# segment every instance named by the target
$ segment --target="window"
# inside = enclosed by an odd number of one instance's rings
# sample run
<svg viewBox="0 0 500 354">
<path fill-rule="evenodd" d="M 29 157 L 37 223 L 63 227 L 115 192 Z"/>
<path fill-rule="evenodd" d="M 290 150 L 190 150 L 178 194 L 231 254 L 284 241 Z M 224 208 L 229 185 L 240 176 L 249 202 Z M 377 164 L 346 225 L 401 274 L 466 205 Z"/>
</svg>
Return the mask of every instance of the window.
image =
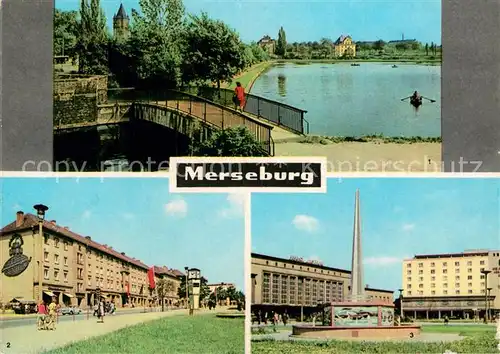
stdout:
<svg viewBox="0 0 500 354">
<path fill-rule="evenodd" d="M 460 294 L 460 290 L 455 290 L 455 294 L 458 295 Z"/>
<path fill-rule="evenodd" d="M 481 260 L 480 263 L 480 265 L 485 265 L 485 261 L 483 260 Z"/>
<path fill-rule="evenodd" d="M 447 262 L 443 262 L 442 265 L 443 267 L 447 267 Z"/>
<path fill-rule="evenodd" d="M 54 238 L 54 246 L 57 248 L 59 248 L 59 239 L 58 238 Z"/>
<path fill-rule="evenodd" d="M 68 266 L 68 257 L 64 257 L 64 265 L 67 266 Z"/>
<path fill-rule="evenodd" d="M 485 294 L 485 290 L 483 289 L 481 289 L 481 294 Z"/>
<path fill-rule="evenodd" d="M 431 288 L 435 288 L 435 283 L 431 283 Z"/>
<path fill-rule="evenodd" d="M 485 285 L 485 282 L 481 282 L 480 285 L 482 287 L 486 286 Z"/>
<path fill-rule="evenodd" d="M 407 275 L 411 275 L 411 270 L 407 270 Z"/>
<path fill-rule="evenodd" d="M 44 252 L 44 261 L 49 261 L 49 253 L 48 252 Z"/>
<path fill-rule="evenodd" d="M 447 281 L 448 279 L 448 277 L 446 276 L 441 277 L 443 278 L 443 281 Z"/>
<path fill-rule="evenodd" d="M 411 296 L 412 294 L 412 292 L 411 291 L 407 291 L 408 296 Z"/>
<path fill-rule="evenodd" d="M 473 292 L 470 288 L 468 291 L 468 294 L 472 294 Z"/>
<path fill-rule="evenodd" d="M 44 271 L 44 279 L 47 279 L 45 280 L 49 279 L 49 269 L 45 268 Z"/>
<path fill-rule="evenodd" d="M 407 266 L 407 268 L 411 268 L 411 263 L 408 263 Z"/>
<path fill-rule="evenodd" d="M 433 262 L 431 262 L 430 265 L 431 267 L 435 267 L 435 263 Z"/>
<path fill-rule="evenodd" d="M 486 268 L 480 268 L 480 272 L 483 272 L 485 269 Z"/>
<path fill-rule="evenodd" d="M 456 280 L 460 280 L 460 276 L 456 276 L 455 279 Z"/>
<path fill-rule="evenodd" d="M 460 287 L 460 283 L 455 283 L 455 288 L 459 288 Z"/>
<path fill-rule="evenodd" d="M 64 278 L 64 282 L 68 282 L 68 271 L 64 271 L 63 274 Z"/>
<path fill-rule="evenodd" d="M 422 275 L 423 274 L 423 270 L 419 270 L 419 275 Z"/>
<path fill-rule="evenodd" d="M 472 287 L 472 283 L 468 283 L 468 287 Z"/>
<path fill-rule="evenodd" d="M 432 276 L 431 279 L 431 281 L 435 281 L 435 276 Z"/>
<path fill-rule="evenodd" d="M 423 288 L 423 284 L 419 284 L 419 288 Z"/>
<path fill-rule="evenodd" d="M 455 273 L 460 273 L 460 269 L 458 268 L 456 268 L 455 271 Z"/>
<path fill-rule="evenodd" d="M 448 291 L 447 290 L 443 290 L 443 294 L 446 295 L 448 294 Z"/>
<path fill-rule="evenodd" d="M 410 289 L 411 289 L 411 284 L 407 284 L 407 288 Z"/>
<path fill-rule="evenodd" d="M 59 264 L 59 255 L 55 254 L 54 257 L 54 262 L 55 264 Z"/>
<path fill-rule="evenodd" d="M 424 277 L 423 279 L 423 277 L 419 277 L 419 281 L 422 282 L 423 282 Z"/>
<path fill-rule="evenodd" d="M 435 270 L 433 268 L 431 271 L 431 274 L 435 274 Z"/>
<path fill-rule="evenodd" d="M 433 289 L 431 292 L 431 295 L 435 295 L 436 293 Z"/>
<path fill-rule="evenodd" d="M 460 261 L 459 263 L 458 261 L 453 264 L 458 267 L 459 265 L 460 267 Z"/>
<path fill-rule="evenodd" d="M 472 276 L 470 274 L 467 278 L 468 280 L 472 280 Z"/>
<path fill-rule="evenodd" d="M 59 270 L 54 270 L 54 277 L 56 281 L 59 281 L 58 276 L 59 278 Z"/>
<path fill-rule="evenodd" d="M 67 251 L 69 246 L 68 247 L 68 242 L 65 241 L 64 244 L 64 250 Z"/>
<path fill-rule="evenodd" d="M 485 279 L 485 275 L 483 274 L 481 275 L 480 276 L 481 281 L 482 280 Z"/>
<path fill-rule="evenodd" d="M 443 269 L 442 273 L 443 271 L 443 274 L 447 274 L 447 269 Z"/>
<path fill-rule="evenodd" d="M 420 268 L 424 267 L 423 266 L 423 263 L 419 263 L 418 266 Z"/>
</svg>

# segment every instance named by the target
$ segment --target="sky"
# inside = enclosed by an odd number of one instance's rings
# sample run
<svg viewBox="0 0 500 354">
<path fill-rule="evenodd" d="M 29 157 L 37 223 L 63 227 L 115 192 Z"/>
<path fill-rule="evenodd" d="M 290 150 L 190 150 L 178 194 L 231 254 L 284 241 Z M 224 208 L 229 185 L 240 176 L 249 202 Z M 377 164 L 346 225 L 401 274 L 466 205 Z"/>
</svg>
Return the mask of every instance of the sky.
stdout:
<svg viewBox="0 0 500 354">
<path fill-rule="evenodd" d="M 360 189 L 361 234 L 364 269 L 364 283 L 374 288 L 396 290 L 401 287 L 402 260 L 418 254 L 457 253 L 469 249 L 500 249 L 500 179 L 462 179 L 367 178 L 363 179 L 329 179 L 326 194 L 252 194 L 252 252 L 285 258 L 295 256 L 322 261 L 327 266 L 351 270 L 351 264 L 355 190 Z"/>
<path fill-rule="evenodd" d="M 33 205 L 41 203 L 49 207 L 45 220 L 56 220 L 58 225 L 69 227 L 72 231 L 84 236 L 91 236 L 94 241 L 111 246 L 115 249 L 139 260 L 148 265 L 163 265 L 183 271 L 185 266 L 200 268 L 202 276 L 207 278 L 209 283 L 234 283 L 239 290 L 244 291 L 244 229 L 243 196 L 236 194 L 170 194 L 168 179 L 155 178 L 1 178 L 2 199 L 1 224 L 4 226 L 14 221 L 16 212 L 35 213 Z"/>
<path fill-rule="evenodd" d="M 192 14 L 199 14 L 204 11 L 212 18 L 221 20 L 237 31 L 244 42 L 257 41 L 266 34 L 276 39 L 280 26 L 285 29 L 287 42 L 318 41 L 325 37 L 335 40 L 341 35 L 351 35 L 354 41 L 400 40 L 403 33 L 406 39 L 415 39 L 425 43 L 441 43 L 441 0 L 284 0 L 184 0 L 186 12 Z M 112 29 L 112 18 L 116 13 L 120 5 L 120 0 L 101 0 L 101 5 L 105 12 L 109 28 Z M 78 10 L 80 0 L 56 0 L 56 8 L 63 10 Z M 132 7 L 140 11 L 139 0 L 123 0 L 122 2 L 130 17 Z"/>
</svg>

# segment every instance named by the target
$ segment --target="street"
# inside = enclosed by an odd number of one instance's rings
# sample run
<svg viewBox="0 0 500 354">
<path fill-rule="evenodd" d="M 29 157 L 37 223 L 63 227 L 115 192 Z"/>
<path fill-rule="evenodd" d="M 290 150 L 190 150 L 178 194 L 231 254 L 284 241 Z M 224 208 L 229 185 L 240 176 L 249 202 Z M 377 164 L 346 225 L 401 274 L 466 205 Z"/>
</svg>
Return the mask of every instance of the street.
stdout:
<svg viewBox="0 0 500 354">
<path fill-rule="evenodd" d="M 27 316 L 19 315 L 19 318 L 14 317 L 12 318 L 4 319 L 0 321 L 0 331 L 7 328 L 11 328 L 31 325 L 36 326 L 37 316 Z M 93 316 L 92 312 L 88 314 L 85 312 L 80 313 L 82 314 L 76 315 L 59 315 L 58 319 L 58 323 L 65 322 L 76 321 L 80 321 L 89 319 L 92 320 L 96 320 L 96 317 Z M 114 317 L 126 315 L 144 313 L 145 308 L 123 309 L 116 311 L 114 315 L 108 315 L 105 317 Z M 146 310 L 146 312 L 160 312 L 162 308 L 146 308 Z M 180 309 L 170 309 L 167 311 L 175 311 Z"/>
</svg>

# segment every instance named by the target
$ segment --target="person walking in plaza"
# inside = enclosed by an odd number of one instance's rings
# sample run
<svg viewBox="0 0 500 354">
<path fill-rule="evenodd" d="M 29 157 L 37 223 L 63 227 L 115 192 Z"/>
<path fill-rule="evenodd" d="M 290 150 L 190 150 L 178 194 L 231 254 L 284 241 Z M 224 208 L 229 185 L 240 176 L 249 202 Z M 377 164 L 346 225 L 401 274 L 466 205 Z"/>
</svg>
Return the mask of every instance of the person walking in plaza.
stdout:
<svg viewBox="0 0 500 354">
<path fill-rule="evenodd" d="M 101 300 L 98 305 L 98 321 L 99 323 L 103 323 L 104 322 L 105 310 L 105 305 L 103 301 Z"/>
<path fill-rule="evenodd" d="M 37 313 L 38 311 L 38 315 L 37 326 L 38 330 L 43 330 L 47 329 L 47 309 L 45 304 L 42 300 L 38 306 Z"/>
<path fill-rule="evenodd" d="M 56 328 L 57 316 L 57 305 L 54 297 L 52 300 L 48 307 L 48 312 L 49 320 L 47 325 L 48 329 L 53 330 L 57 329 Z"/>
<path fill-rule="evenodd" d="M 245 105 L 245 92 L 243 87 L 240 82 L 237 82 L 236 85 L 234 96 L 235 102 L 234 102 L 237 106 L 241 112 L 242 112 Z"/>
<path fill-rule="evenodd" d="M 286 326 L 288 319 L 288 315 L 286 309 L 282 316 L 282 320 L 285 327 Z"/>
</svg>

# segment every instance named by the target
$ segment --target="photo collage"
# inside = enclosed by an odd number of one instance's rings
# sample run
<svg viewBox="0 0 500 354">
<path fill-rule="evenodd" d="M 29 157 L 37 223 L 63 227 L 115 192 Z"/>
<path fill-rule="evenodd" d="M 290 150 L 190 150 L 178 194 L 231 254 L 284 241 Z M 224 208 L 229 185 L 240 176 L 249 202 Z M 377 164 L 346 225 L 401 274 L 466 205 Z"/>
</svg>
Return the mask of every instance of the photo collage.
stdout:
<svg viewBox="0 0 500 354">
<path fill-rule="evenodd" d="M 361 1 L 271 0 L 52 0 L 47 2 L 6 0 L 1 11 L 27 24 L 17 44 L 12 35 L 3 41 L 3 104 L 0 249 L 0 354 L 155 353 L 175 354 L 500 353 L 500 158 L 499 65 L 492 52 L 483 53 L 480 27 L 451 31 L 446 19 L 470 21 L 477 13 L 457 19 L 458 0 Z M 14 76 L 31 83 L 40 95 L 21 94 Z M 465 58 L 477 64 L 470 74 L 456 62 Z M 35 71 L 42 78 L 49 86 L 34 85 Z M 28 58 L 15 62 L 16 49 Z M 17 27 L 5 23 L 5 33 Z M 459 80 L 461 93 L 453 93 Z M 491 86 L 497 91 L 483 94 Z"/>
</svg>

